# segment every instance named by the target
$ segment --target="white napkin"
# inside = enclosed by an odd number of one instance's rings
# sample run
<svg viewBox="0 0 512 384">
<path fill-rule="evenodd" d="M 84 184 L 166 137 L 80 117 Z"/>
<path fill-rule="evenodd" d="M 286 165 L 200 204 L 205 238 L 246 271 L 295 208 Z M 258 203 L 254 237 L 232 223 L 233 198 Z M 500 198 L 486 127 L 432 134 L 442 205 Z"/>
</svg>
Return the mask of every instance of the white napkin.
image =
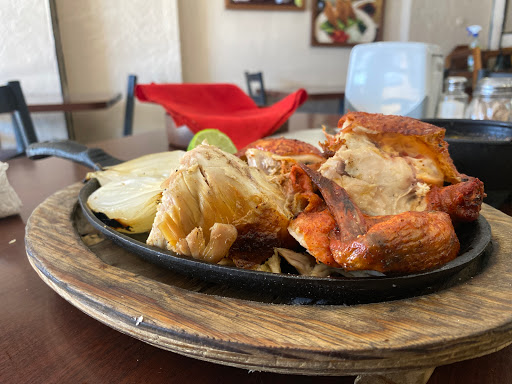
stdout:
<svg viewBox="0 0 512 384">
<path fill-rule="evenodd" d="M 8 164 L 0 162 L 0 218 L 1 218 L 20 213 L 22 203 L 18 196 L 8 181 L 6 172 L 8 168 Z"/>
</svg>

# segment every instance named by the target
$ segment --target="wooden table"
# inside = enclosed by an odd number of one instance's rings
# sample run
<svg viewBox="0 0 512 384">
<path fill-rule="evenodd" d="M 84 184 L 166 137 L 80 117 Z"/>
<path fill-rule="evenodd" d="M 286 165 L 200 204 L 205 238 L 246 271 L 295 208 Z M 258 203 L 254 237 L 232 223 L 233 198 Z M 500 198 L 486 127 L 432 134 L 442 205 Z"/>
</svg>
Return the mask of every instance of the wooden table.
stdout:
<svg viewBox="0 0 512 384">
<path fill-rule="evenodd" d="M 119 93 L 109 94 L 111 93 L 99 93 L 95 94 L 74 94 L 63 98 L 59 95 L 26 95 L 28 109 L 31 113 L 40 112 L 46 113 L 51 112 L 65 112 L 66 127 L 69 139 L 74 140 L 75 136 L 71 112 L 87 111 L 104 109 L 109 108 L 121 100 L 123 94 Z"/>
<path fill-rule="evenodd" d="M 122 97 L 121 93 L 110 94 L 106 93 L 99 93 L 97 94 L 92 94 L 72 95 L 62 100 L 58 97 L 51 95 L 27 95 L 27 101 L 29 112 L 69 112 L 89 110 L 102 109 L 108 108 L 120 101 Z"/>
<path fill-rule="evenodd" d="M 305 111 L 310 112 L 319 111 L 325 113 L 330 113 L 333 106 L 329 107 L 329 111 L 325 109 L 325 105 L 318 105 L 327 103 L 332 105 L 332 102 L 337 101 L 337 109 L 338 113 L 342 114 L 344 110 L 344 102 L 345 92 L 344 94 L 345 86 L 316 86 L 298 85 L 293 87 L 285 87 L 272 89 L 272 88 L 266 90 L 267 99 L 275 101 L 281 99 L 300 88 L 305 89 L 308 95 L 308 98 L 305 105 L 300 108 Z"/>
<path fill-rule="evenodd" d="M 298 86 L 290 87 L 277 88 L 273 89 L 271 88 L 266 90 L 265 92 L 268 96 L 278 98 L 282 98 L 295 91 L 301 88 L 305 89 L 308 94 L 308 100 L 315 100 L 338 99 L 343 99 L 345 87 L 343 86 L 320 86 L 296 85 Z"/>
<path fill-rule="evenodd" d="M 65 160 L 49 158 L 36 161 L 20 158 L 9 161 L 8 176 L 11 184 L 18 193 L 24 204 L 21 215 L 0 219 L 0 304 L 2 310 L 0 318 L 0 382 L 5 383 L 121 383 L 136 383 L 261 383 L 354 383 L 354 377 L 313 377 L 254 372 L 205 362 L 185 357 L 151 346 L 112 329 L 86 315 L 59 296 L 40 279 L 28 262 L 23 241 L 25 232 L 25 224 L 32 210 L 51 194 L 83 178 L 88 169 Z M 453 384 L 512 383 L 512 345 L 489 355 L 436 368 L 428 384 Z M 147 153 L 166 150 L 166 133 L 162 131 L 138 135 L 102 142 L 97 145 L 118 158 L 128 159 Z"/>
</svg>

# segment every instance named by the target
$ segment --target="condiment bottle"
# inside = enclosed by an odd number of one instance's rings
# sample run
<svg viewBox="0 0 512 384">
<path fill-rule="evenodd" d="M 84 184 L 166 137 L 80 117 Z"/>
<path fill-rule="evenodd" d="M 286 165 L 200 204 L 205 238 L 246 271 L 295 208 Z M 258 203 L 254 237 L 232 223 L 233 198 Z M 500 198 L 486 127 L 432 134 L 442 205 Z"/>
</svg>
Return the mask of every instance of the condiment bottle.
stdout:
<svg viewBox="0 0 512 384">
<path fill-rule="evenodd" d="M 482 78 L 477 84 L 473 93 L 473 98 L 467 109 L 466 117 L 475 120 L 487 120 L 512 121 L 512 78 L 506 77 L 498 77 L 494 78 Z"/>
<path fill-rule="evenodd" d="M 480 47 L 479 37 L 479 33 L 482 29 L 481 26 L 477 25 L 472 25 L 468 27 L 467 28 L 468 33 L 471 37 L 471 40 L 469 44 L 469 48 L 472 49 L 477 48 L 475 47 Z M 474 69 L 474 58 L 472 54 L 469 54 L 467 59 L 468 71 L 472 72 Z"/>
<path fill-rule="evenodd" d="M 465 77 L 459 76 L 450 76 L 445 81 L 445 90 L 441 97 L 438 105 L 437 116 L 439 118 L 464 118 L 469 97 L 465 92 L 465 87 L 467 80 Z"/>
</svg>

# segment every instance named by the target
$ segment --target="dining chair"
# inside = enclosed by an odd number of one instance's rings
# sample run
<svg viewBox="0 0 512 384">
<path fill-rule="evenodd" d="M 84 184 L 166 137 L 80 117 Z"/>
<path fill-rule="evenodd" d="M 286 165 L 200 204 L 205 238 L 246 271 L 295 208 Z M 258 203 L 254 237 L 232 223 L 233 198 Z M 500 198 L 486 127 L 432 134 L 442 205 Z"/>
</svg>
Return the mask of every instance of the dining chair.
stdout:
<svg viewBox="0 0 512 384">
<path fill-rule="evenodd" d="M 482 57 L 482 50 L 478 47 L 472 48 L 462 45 L 458 45 L 445 57 L 444 65 L 445 71 L 445 77 L 450 76 L 457 76 L 459 75 L 467 77 L 469 81 L 470 88 L 474 87 L 478 80 L 478 72 L 483 68 Z M 472 71 L 468 71 L 467 64 L 468 56 L 472 54 L 474 62 Z"/>
<path fill-rule="evenodd" d="M 22 89 L 19 81 L 10 81 L 5 85 L 0 87 L 0 114 L 10 113 L 12 117 L 13 128 L 16 141 L 16 151 L 4 151 L 0 156 L 5 159 L 23 154 L 28 145 L 38 142 L 38 140 L 30 113 L 28 109 Z"/>
<path fill-rule="evenodd" d="M 135 105 L 135 89 L 137 82 L 137 76 L 132 74 L 128 76 L 127 95 L 126 97 L 125 112 L 123 135 L 126 136 L 132 135 L 133 131 L 134 103 Z"/>
<path fill-rule="evenodd" d="M 257 105 L 261 107 L 266 106 L 267 102 L 266 94 L 263 80 L 263 76 L 262 72 L 250 73 L 246 71 L 245 74 L 248 91 L 249 96 L 254 100 Z"/>
<path fill-rule="evenodd" d="M 186 135 L 178 135 L 170 134 L 178 127 L 185 126 L 189 131 L 189 139 L 194 134 L 204 129 L 217 129 L 229 136 L 235 145 L 240 149 L 252 142 L 273 133 L 285 124 L 288 119 L 307 99 L 307 92 L 303 89 L 299 89 L 280 100 L 264 108 L 259 107 L 253 99 L 243 90 L 235 84 L 223 83 L 180 83 L 158 84 L 152 83 L 150 84 L 137 84 L 135 94 L 139 101 L 159 104 L 164 108 L 173 124 L 168 124 L 168 136 L 170 146 L 183 148 L 181 139 L 185 139 Z M 180 137 L 180 142 L 176 143 L 173 139 Z"/>
</svg>

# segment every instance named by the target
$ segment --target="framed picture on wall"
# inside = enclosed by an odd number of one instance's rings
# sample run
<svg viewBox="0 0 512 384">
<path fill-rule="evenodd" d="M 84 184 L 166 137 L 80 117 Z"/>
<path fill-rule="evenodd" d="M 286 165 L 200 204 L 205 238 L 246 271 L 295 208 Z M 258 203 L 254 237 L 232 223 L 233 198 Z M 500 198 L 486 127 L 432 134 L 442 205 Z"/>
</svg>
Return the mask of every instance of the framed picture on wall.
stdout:
<svg viewBox="0 0 512 384">
<path fill-rule="evenodd" d="M 306 0 L 225 0 L 225 5 L 227 9 L 248 10 L 304 10 L 305 8 L 304 4 Z"/>
<path fill-rule="evenodd" d="M 312 15 L 312 21 L 311 44 L 314 46 L 352 46 L 356 44 L 373 42 L 382 40 L 383 24 L 384 0 L 313 0 Z"/>
</svg>

